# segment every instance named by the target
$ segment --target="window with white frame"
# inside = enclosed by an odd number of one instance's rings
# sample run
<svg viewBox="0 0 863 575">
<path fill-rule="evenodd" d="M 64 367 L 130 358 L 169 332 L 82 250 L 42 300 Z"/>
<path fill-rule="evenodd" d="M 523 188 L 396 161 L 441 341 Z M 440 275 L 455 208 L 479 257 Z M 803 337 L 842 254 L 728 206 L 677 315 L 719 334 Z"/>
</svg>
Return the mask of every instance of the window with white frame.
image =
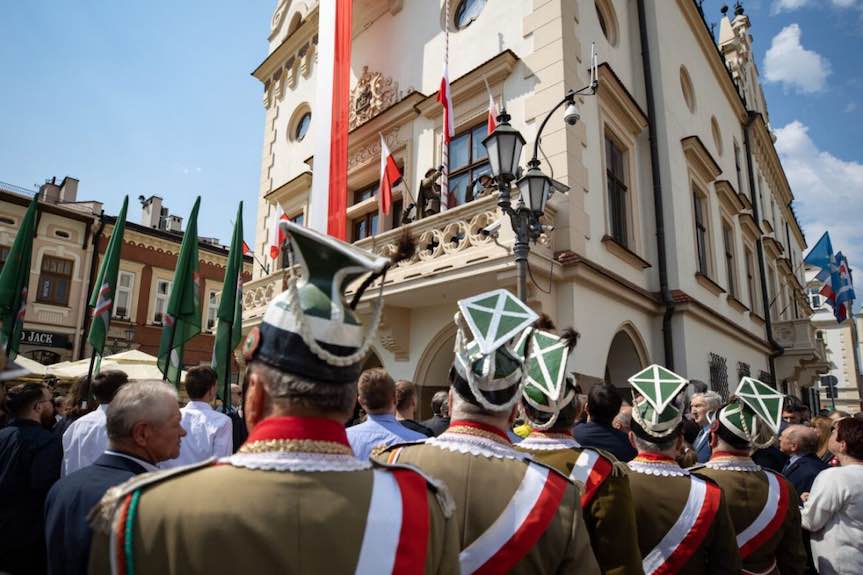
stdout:
<svg viewBox="0 0 863 575">
<path fill-rule="evenodd" d="M 809 287 L 807 290 L 807 294 L 811 308 L 814 310 L 821 308 L 823 302 L 821 292 L 821 288 L 817 287 Z"/>
<path fill-rule="evenodd" d="M 114 300 L 113 317 L 126 320 L 130 319 L 131 315 L 132 298 L 134 286 L 135 273 L 126 271 L 118 271 L 117 284 L 115 291 Z"/>
<path fill-rule="evenodd" d="M 172 282 L 167 280 L 157 280 L 154 298 L 154 313 L 153 322 L 158 325 L 162 325 L 169 300 Z"/>
<path fill-rule="evenodd" d="M 627 156 L 625 148 L 615 139 L 606 134 L 605 141 L 605 148 L 606 178 L 608 198 L 610 235 L 621 245 L 628 246 L 629 242 L 628 217 L 628 191 L 626 169 Z"/>
<path fill-rule="evenodd" d="M 752 250 L 748 246 L 744 246 L 744 263 L 746 271 L 746 286 L 750 309 L 754 312 L 757 313 L 758 308 L 756 296 L 755 275 L 755 262 Z"/>
<path fill-rule="evenodd" d="M 710 244 L 709 227 L 709 217 L 707 199 L 705 194 L 696 187 L 693 187 L 694 218 L 696 241 L 697 271 L 705 275 L 710 276 L 712 267 L 711 265 L 712 259 Z"/>
<path fill-rule="evenodd" d="M 206 330 L 211 332 L 215 330 L 218 320 L 217 316 L 218 312 L 219 300 L 218 292 L 214 290 L 210 290 L 208 294 L 208 302 L 207 313 Z"/>
<path fill-rule="evenodd" d="M 735 298 L 737 297 L 736 272 L 736 259 L 734 239 L 734 232 L 729 222 L 723 218 L 722 225 L 723 246 L 726 271 L 726 277 L 727 289 L 729 296 Z"/>
</svg>

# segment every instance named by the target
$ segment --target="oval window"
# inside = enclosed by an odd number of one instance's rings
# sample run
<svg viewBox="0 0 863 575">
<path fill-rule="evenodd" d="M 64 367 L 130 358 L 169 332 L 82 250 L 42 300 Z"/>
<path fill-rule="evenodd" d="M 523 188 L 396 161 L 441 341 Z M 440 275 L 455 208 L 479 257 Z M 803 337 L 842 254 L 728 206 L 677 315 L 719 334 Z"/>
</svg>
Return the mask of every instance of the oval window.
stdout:
<svg viewBox="0 0 863 575">
<path fill-rule="evenodd" d="M 297 123 L 295 130 L 294 136 L 296 141 L 302 141 L 306 136 L 310 126 L 311 118 L 311 112 L 305 112 Z"/>
<path fill-rule="evenodd" d="M 717 152 L 721 156 L 723 153 L 723 146 L 722 137 L 719 125 L 717 120 L 714 115 L 711 119 L 711 129 L 712 135 Z"/>
<path fill-rule="evenodd" d="M 475 20 L 476 20 L 484 8 L 487 0 L 462 0 L 457 7 L 455 14 L 454 22 L 456 30 L 461 30 L 467 27 Z"/>
<path fill-rule="evenodd" d="M 680 71 L 680 78 L 681 88 L 685 102 L 690 112 L 694 113 L 696 108 L 696 104 L 694 91 L 690 77 L 685 66 L 681 66 Z"/>
<path fill-rule="evenodd" d="M 606 38 L 610 45 L 615 46 L 617 42 L 617 21 L 613 6 L 608 0 L 595 0 L 595 9 L 600 27 L 603 34 Z"/>
<path fill-rule="evenodd" d="M 70 238 L 70 234 L 68 232 L 60 230 L 54 231 L 56 236 L 61 238 L 68 239 Z"/>
</svg>

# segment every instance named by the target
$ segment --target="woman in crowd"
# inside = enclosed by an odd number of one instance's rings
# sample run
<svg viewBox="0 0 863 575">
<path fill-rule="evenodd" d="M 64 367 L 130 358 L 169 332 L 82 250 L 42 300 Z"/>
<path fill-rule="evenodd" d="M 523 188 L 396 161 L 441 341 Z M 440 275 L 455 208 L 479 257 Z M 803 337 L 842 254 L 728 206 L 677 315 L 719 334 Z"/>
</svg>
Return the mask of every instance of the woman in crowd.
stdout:
<svg viewBox="0 0 863 575">
<path fill-rule="evenodd" d="M 829 439 L 832 431 L 833 422 L 829 417 L 820 415 L 815 417 L 811 420 L 810 425 L 818 432 L 818 448 L 816 454 L 822 461 L 829 464 L 834 457 L 828 446 Z"/>
<path fill-rule="evenodd" d="M 829 448 L 841 466 L 824 470 L 816 477 L 810 493 L 802 495 L 805 502 L 802 512 L 802 527 L 811 532 L 811 547 L 816 568 L 820 574 L 863 573 L 863 472 L 863 419 L 847 418 L 835 422 L 829 441 Z"/>
</svg>

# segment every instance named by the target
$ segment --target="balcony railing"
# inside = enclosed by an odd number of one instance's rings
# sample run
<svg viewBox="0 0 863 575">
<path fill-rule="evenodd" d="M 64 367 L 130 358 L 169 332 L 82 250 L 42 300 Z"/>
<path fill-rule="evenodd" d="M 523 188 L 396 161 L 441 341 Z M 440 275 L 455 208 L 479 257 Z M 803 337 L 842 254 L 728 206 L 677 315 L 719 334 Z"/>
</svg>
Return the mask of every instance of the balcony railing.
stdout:
<svg viewBox="0 0 863 575">
<path fill-rule="evenodd" d="M 411 280 L 424 278 L 447 271 L 499 260 L 513 262 L 511 250 L 514 238 L 508 218 L 504 218 L 495 238 L 482 230 L 502 217 L 497 205 L 497 194 L 494 193 L 446 211 L 356 242 L 356 246 L 388 258 L 396 251 L 400 239 L 405 230 L 415 239 L 417 248 L 415 255 L 387 271 L 386 286 Z M 284 291 L 288 270 L 281 269 L 262 278 L 246 283 L 243 290 L 243 320 L 245 327 L 258 323 L 270 301 Z M 532 252 L 551 258 L 552 254 L 549 237 L 543 234 L 531 248 Z M 547 205 L 543 223 L 551 223 L 555 216 L 555 209 Z M 348 296 L 353 291 L 349 287 Z"/>
</svg>

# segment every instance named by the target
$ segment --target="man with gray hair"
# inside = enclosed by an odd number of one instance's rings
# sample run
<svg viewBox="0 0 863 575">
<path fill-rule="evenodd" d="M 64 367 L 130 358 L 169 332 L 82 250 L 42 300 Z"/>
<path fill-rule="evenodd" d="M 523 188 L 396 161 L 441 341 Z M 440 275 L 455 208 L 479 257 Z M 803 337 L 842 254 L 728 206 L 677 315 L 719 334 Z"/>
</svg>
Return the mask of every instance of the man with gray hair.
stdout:
<svg viewBox="0 0 863 575">
<path fill-rule="evenodd" d="M 779 449 L 785 454 L 789 456 L 789 460 L 781 472 L 789 482 L 793 484 L 798 495 L 809 492 L 816 477 L 820 472 L 829 467 L 827 463 L 823 462 L 816 454 L 818 446 L 818 435 L 816 429 L 800 424 L 786 426 L 779 439 Z"/>
<path fill-rule="evenodd" d="M 181 438 L 186 434 L 181 425 L 176 391 L 170 386 L 160 381 L 127 384 L 119 390 L 107 409 L 106 416 L 108 447 L 94 463 L 72 473 L 54 484 L 48 495 L 45 508 L 46 522 L 46 537 L 50 574 L 86 574 L 91 537 L 91 530 L 87 523 L 87 517 L 92 507 L 96 505 L 108 489 L 144 472 L 156 471 L 159 462 L 175 458 L 179 453 Z"/>
<path fill-rule="evenodd" d="M 711 456 L 710 437 L 710 427 L 711 419 L 710 415 L 718 410 L 723 405 L 722 397 L 717 393 L 713 391 L 708 391 L 701 393 L 695 393 L 692 397 L 690 404 L 690 412 L 692 420 L 699 425 L 701 429 L 693 444 L 693 448 L 696 453 L 698 463 L 703 463 L 708 462 Z"/>
</svg>

